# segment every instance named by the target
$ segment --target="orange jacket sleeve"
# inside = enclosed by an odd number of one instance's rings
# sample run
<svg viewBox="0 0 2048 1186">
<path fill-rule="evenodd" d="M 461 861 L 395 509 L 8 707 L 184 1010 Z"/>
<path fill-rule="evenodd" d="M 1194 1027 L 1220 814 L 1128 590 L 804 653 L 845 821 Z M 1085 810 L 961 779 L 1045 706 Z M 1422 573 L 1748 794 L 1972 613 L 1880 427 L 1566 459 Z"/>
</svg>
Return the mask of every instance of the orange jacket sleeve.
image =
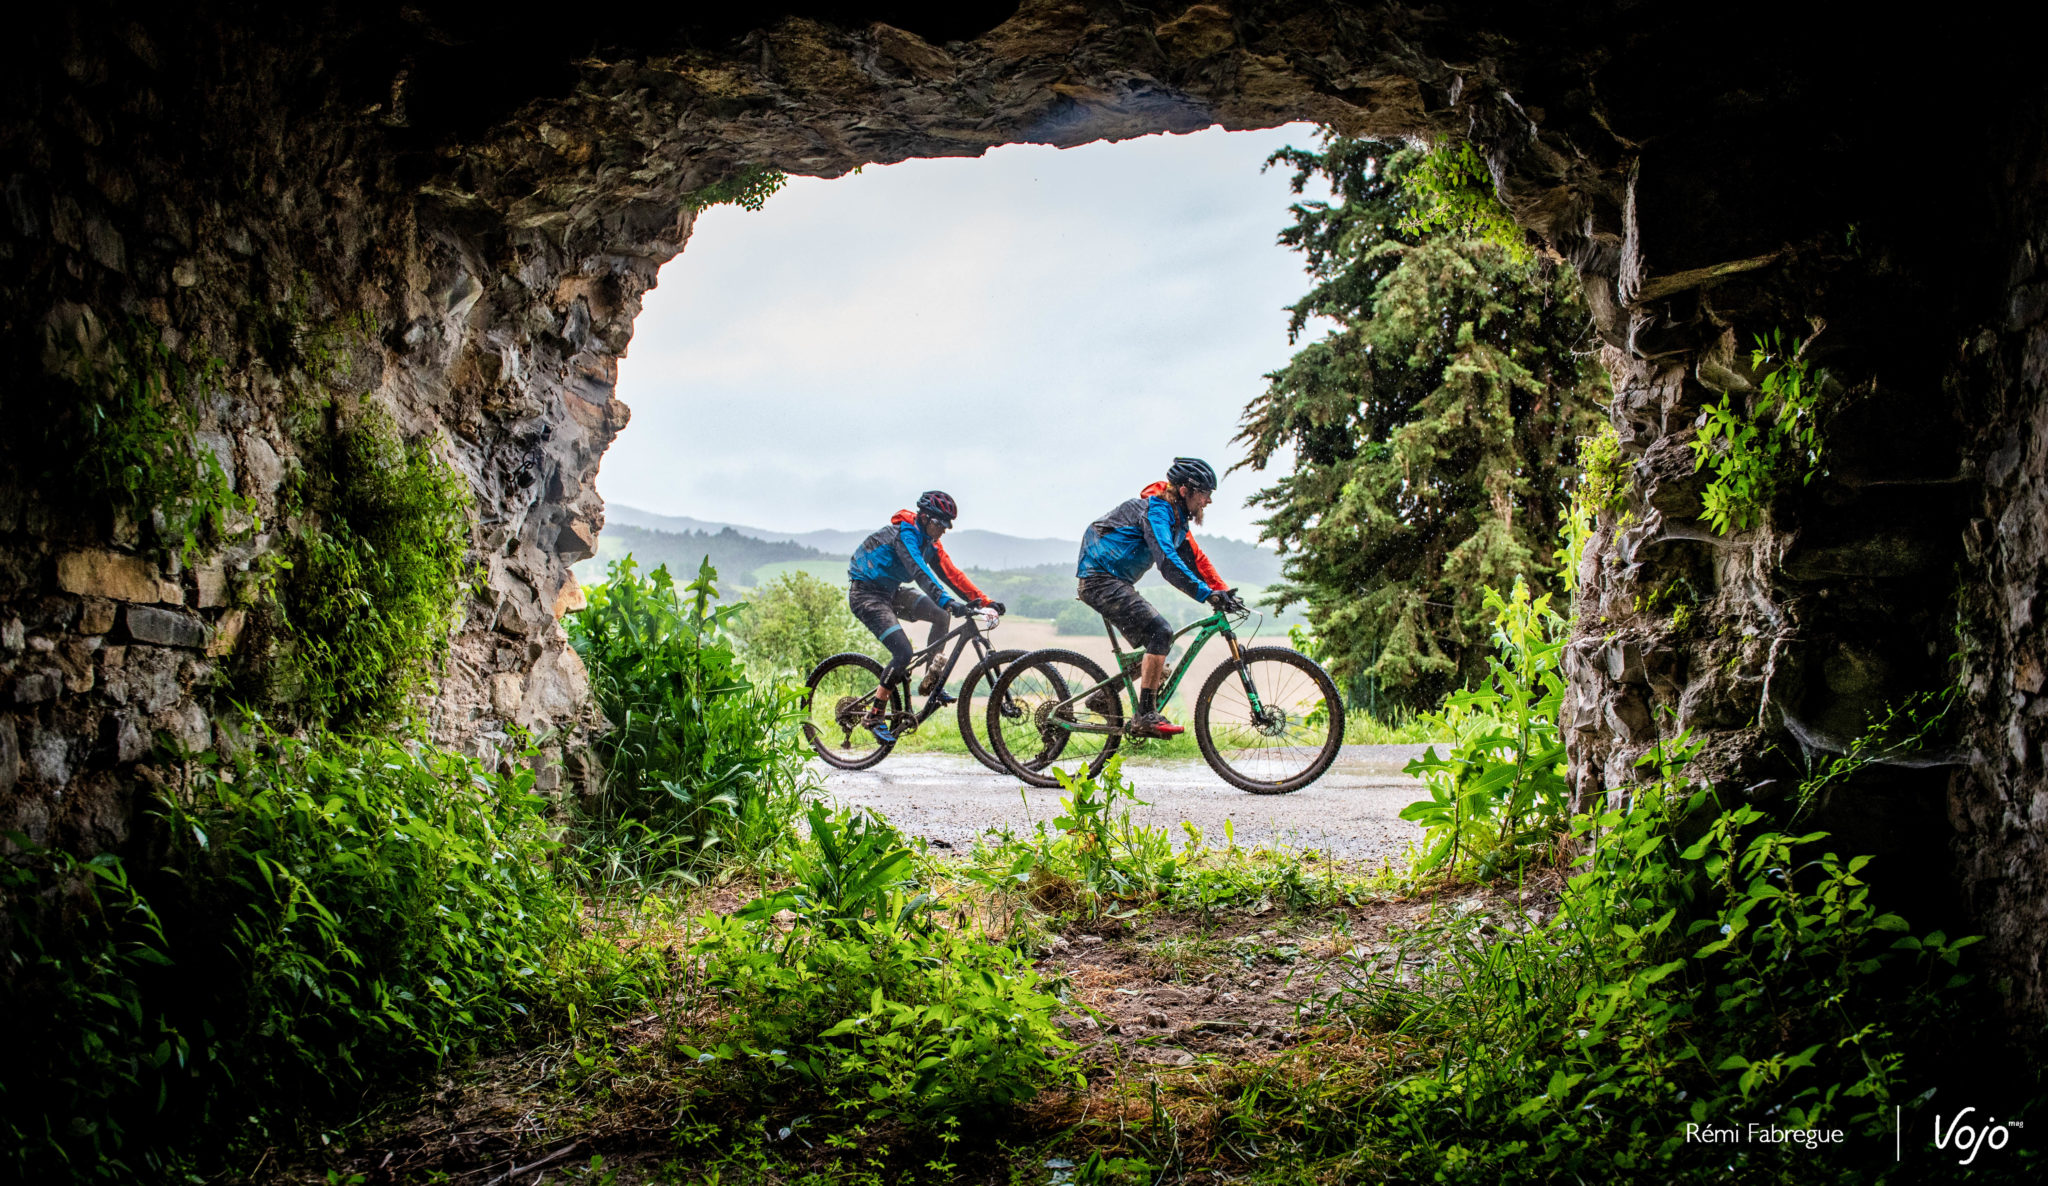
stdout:
<svg viewBox="0 0 2048 1186">
<path fill-rule="evenodd" d="M 1231 587 L 1219 575 L 1210 560 L 1190 532 L 1186 538 L 1186 542 L 1193 555 L 1194 565 L 1198 576 L 1211 588 L 1219 591 Z"/>
<path fill-rule="evenodd" d="M 978 607 L 988 604 L 989 598 L 965 576 L 963 572 L 953 563 L 941 544 L 933 540 L 933 548 L 941 574 L 952 588 L 964 596 L 973 605 Z"/>
</svg>

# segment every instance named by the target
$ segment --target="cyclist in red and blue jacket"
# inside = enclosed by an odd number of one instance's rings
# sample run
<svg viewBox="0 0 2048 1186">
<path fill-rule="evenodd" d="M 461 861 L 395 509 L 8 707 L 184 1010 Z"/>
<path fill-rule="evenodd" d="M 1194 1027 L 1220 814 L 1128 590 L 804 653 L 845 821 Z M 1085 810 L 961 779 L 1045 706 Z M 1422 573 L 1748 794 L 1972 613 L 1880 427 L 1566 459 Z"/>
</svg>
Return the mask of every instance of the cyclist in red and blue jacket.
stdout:
<svg viewBox="0 0 2048 1186">
<path fill-rule="evenodd" d="M 1207 602 L 1218 609 L 1236 611 L 1244 607 L 1188 531 L 1190 524 L 1199 524 L 1218 484 L 1213 467 L 1197 458 L 1175 458 L 1163 482 L 1155 482 L 1090 525 L 1083 538 L 1077 569 L 1078 597 L 1146 651 L 1141 667 L 1137 711 L 1127 730 L 1134 736 L 1169 737 L 1185 731 L 1164 718 L 1155 700 L 1163 683 L 1173 632 L 1167 621 L 1135 587 L 1135 582 L 1156 563 L 1167 582 L 1194 600 Z"/>
<path fill-rule="evenodd" d="M 949 615 L 965 618 L 973 608 L 990 608 L 1000 615 L 1007 608 L 985 596 L 951 560 L 939 541 L 959 514 L 955 500 L 943 491 L 927 491 L 919 498 L 916 510 L 903 509 L 858 547 L 850 560 L 848 604 L 855 617 L 889 649 L 891 660 L 884 672 L 875 711 L 880 720 L 870 726 L 883 741 L 895 740 L 886 720 L 890 702 L 888 686 L 905 673 L 914 649 L 904 631 L 902 618 L 931 623 L 927 646 L 935 645 L 947 633 Z M 935 655 L 922 692 L 933 693 L 944 670 L 943 652 Z M 940 691 L 941 704 L 952 699 Z"/>
</svg>

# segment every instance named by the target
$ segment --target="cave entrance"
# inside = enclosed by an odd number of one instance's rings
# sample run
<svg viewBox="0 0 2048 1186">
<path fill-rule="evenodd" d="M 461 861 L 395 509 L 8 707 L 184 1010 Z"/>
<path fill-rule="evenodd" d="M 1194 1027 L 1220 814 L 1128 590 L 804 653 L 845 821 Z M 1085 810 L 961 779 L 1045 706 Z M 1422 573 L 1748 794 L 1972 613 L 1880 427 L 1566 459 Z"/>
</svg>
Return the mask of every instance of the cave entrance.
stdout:
<svg viewBox="0 0 2048 1186">
<path fill-rule="evenodd" d="M 1297 196 L 1287 168 L 1262 169 L 1276 149 L 1316 144 L 1318 128 L 1300 123 L 1259 131 L 1158 135 L 1065 148 L 1012 144 L 975 158 L 914 159 L 834 180 L 793 177 L 758 210 L 719 204 L 699 214 L 688 250 L 664 266 L 635 323 L 631 354 L 620 362 L 618 392 L 634 421 L 608 449 L 597 486 L 608 504 L 599 554 L 576 567 L 584 584 L 601 578 L 607 561 L 649 542 L 644 531 L 717 531 L 729 523 L 758 538 L 799 539 L 835 557 L 796 564 L 839 583 L 849 545 L 926 488 L 945 488 L 961 501 L 965 563 L 1001 569 L 1049 562 L 1045 543 L 1077 540 L 1088 521 L 1159 473 L 1171 455 L 1203 455 L 1226 467 L 1242 410 L 1292 354 L 1284 309 L 1307 289 L 1302 256 L 1276 241 L 1291 201 L 1327 199 L 1319 179 Z M 1238 475 L 1208 516 L 1208 533 L 1255 541 L 1254 475 Z M 724 567 L 727 583 L 749 586 L 778 570 Z"/>
</svg>

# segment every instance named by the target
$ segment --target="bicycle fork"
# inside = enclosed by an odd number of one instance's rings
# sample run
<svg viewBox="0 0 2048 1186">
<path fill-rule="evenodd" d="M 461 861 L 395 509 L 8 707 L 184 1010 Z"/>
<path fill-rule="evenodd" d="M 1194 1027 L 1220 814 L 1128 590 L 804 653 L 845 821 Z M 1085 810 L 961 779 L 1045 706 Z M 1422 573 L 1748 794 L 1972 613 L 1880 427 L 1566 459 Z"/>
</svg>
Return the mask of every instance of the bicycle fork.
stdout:
<svg viewBox="0 0 2048 1186">
<path fill-rule="evenodd" d="M 1243 656 L 1243 651 L 1233 632 L 1225 630 L 1223 635 L 1256 721 L 1263 720 L 1265 715 L 1258 693 L 1253 683 L 1248 665 Z"/>
</svg>

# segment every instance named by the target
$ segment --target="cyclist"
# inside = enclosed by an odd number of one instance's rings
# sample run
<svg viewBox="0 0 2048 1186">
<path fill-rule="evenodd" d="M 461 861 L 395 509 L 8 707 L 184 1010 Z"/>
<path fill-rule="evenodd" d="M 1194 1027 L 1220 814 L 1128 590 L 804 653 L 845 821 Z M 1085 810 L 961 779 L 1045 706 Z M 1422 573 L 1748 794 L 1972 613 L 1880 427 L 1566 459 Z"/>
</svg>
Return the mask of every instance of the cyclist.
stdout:
<svg viewBox="0 0 2048 1186">
<path fill-rule="evenodd" d="M 889 743 L 896 739 L 887 722 L 891 699 L 889 685 L 906 672 L 913 649 L 899 618 L 930 622 L 929 646 L 936 645 L 948 630 L 948 615 L 966 618 L 973 608 L 987 608 L 1001 615 L 1007 608 L 984 595 L 949 558 L 939 541 L 958 515 L 957 503 L 947 492 L 933 490 L 921 494 L 915 510 L 903 509 L 857 548 L 849 564 L 849 606 L 854 616 L 888 648 L 891 655 L 867 723 L 878 738 Z M 937 652 L 920 691 L 930 695 L 944 677 L 944 652 Z M 954 699 L 940 691 L 941 705 Z"/>
<path fill-rule="evenodd" d="M 1164 681 L 1173 632 L 1166 619 L 1135 589 L 1135 582 L 1156 563 L 1167 582 L 1194 599 L 1233 613 L 1244 607 L 1188 531 L 1190 524 L 1200 524 L 1218 483 L 1213 468 L 1202 459 L 1177 457 L 1168 469 L 1165 481 L 1155 482 L 1093 523 L 1084 535 L 1077 569 L 1079 598 L 1146 650 L 1140 671 L 1137 712 L 1125 731 L 1136 737 L 1171 737 L 1185 730 L 1165 719 L 1155 698 Z"/>
</svg>

